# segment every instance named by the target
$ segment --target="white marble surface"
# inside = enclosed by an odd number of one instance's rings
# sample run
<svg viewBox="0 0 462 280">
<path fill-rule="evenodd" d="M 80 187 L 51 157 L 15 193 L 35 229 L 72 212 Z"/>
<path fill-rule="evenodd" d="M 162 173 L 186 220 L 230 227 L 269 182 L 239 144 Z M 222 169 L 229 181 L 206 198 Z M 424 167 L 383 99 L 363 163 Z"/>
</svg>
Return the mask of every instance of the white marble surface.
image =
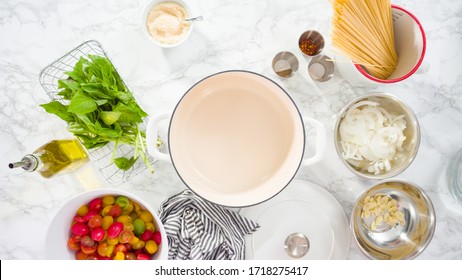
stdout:
<svg viewBox="0 0 462 280">
<path fill-rule="evenodd" d="M 357 87 L 337 76 L 327 84 L 317 84 L 310 80 L 306 72 L 307 63 L 297 50 L 298 34 L 309 28 L 315 28 L 328 35 L 331 12 L 328 0 L 255 0 L 197 1 L 197 10 L 204 15 L 204 21 L 197 24 L 193 33 L 186 43 L 174 49 L 162 50 L 144 38 L 140 28 L 140 15 L 144 0 L 128 0 L 104 1 L 0 0 L 0 167 L 0 259 L 44 259 L 44 241 L 48 225 L 54 215 L 67 199 L 91 187 L 108 187 L 103 183 L 84 186 L 76 175 L 64 175 L 48 180 L 37 175 L 7 168 L 7 163 L 18 159 L 50 140 L 67 137 L 66 126 L 62 121 L 45 113 L 37 104 L 49 101 L 38 80 L 39 72 L 48 64 L 85 40 L 94 39 L 100 41 L 143 107 L 151 114 L 172 109 L 184 92 L 194 83 L 206 75 L 229 69 L 245 69 L 261 73 L 274 79 L 290 92 L 303 114 L 321 120 L 328 129 L 328 151 L 321 162 L 309 168 L 302 168 L 296 177 L 314 182 L 332 192 L 349 214 L 356 196 L 375 182 L 360 179 L 348 171 L 339 160 L 333 147 L 332 130 L 336 115 L 342 106 L 355 97 L 369 91 L 386 91 L 397 95 L 410 105 L 417 115 L 422 129 L 422 142 L 416 161 L 399 177 L 415 182 L 427 191 L 435 205 L 437 218 L 436 233 L 431 243 L 418 259 L 462 259 L 462 211 L 450 203 L 444 177 L 447 160 L 462 146 L 462 52 L 462 2 L 446 0 L 391 1 L 412 11 L 420 20 L 426 30 L 428 45 L 425 61 L 431 65 L 428 73 L 414 76 L 396 85 L 386 85 L 375 88 Z M 157 163 L 155 175 L 145 172 L 118 187 L 141 196 L 156 208 L 167 197 L 185 188 L 169 164 Z M 301 63 L 300 71 L 291 79 L 283 80 L 276 78 L 270 67 L 272 56 L 281 49 L 295 52 Z M 349 258 L 354 259 L 364 258 L 353 243 Z"/>
</svg>

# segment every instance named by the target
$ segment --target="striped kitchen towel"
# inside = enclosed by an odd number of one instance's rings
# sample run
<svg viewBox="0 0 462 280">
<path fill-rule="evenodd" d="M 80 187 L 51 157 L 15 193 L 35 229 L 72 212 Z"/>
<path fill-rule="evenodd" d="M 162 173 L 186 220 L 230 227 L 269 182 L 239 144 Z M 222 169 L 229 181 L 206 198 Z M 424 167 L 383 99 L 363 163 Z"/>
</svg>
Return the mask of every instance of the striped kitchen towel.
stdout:
<svg viewBox="0 0 462 280">
<path fill-rule="evenodd" d="M 220 206 L 207 201 L 199 197 L 189 190 L 185 190 L 163 202 L 160 208 L 160 218 L 166 230 L 169 247 L 169 259 L 173 260 L 177 259 L 184 260 L 190 259 L 197 260 L 237 260 L 245 258 L 245 246 L 244 235 L 253 233 L 258 229 L 258 224 L 243 217 L 237 213 Z"/>
</svg>

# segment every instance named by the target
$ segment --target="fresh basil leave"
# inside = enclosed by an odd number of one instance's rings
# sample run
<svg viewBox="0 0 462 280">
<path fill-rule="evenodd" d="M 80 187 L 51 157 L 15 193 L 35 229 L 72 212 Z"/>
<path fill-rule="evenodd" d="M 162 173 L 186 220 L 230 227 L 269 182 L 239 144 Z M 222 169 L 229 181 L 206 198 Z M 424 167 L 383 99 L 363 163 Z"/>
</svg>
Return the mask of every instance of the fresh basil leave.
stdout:
<svg viewBox="0 0 462 280">
<path fill-rule="evenodd" d="M 145 132 L 140 129 L 139 125 L 147 115 L 137 103 L 110 61 L 105 57 L 90 54 L 87 58 L 82 56 L 72 70 L 66 73 L 68 77 L 58 81 L 58 95 L 66 102 L 53 101 L 41 105 L 48 113 L 56 115 L 68 123 L 68 130 L 78 137 L 87 149 L 91 149 L 103 146 L 110 142 L 115 142 L 113 155 L 115 155 L 118 144 L 128 144 L 133 146 L 135 150 L 133 156 L 129 158 L 121 157 L 113 158 L 113 162 L 119 169 L 126 170 L 130 169 L 140 156 L 152 172 L 152 168 L 146 156 Z"/>
</svg>

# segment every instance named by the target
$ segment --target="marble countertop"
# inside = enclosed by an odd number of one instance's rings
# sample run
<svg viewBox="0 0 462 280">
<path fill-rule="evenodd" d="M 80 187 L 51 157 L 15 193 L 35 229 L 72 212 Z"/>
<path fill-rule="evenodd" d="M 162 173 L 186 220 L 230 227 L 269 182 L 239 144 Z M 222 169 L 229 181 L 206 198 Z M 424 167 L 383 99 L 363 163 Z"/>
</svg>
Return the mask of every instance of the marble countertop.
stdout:
<svg viewBox="0 0 462 280">
<path fill-rule="evenodd" d="M 99 180 L 88 180 L 91 166 L 72 174 L 45 179 L 36 174 L 7 169 L 7 163 L 17 160 L 50 140 L 69 137 L 65 123 L 47 114 L 37 105 L 49 101 L 38 80 L 39 73 L 45 66 L 84 41 L 94 39 L 101 43 L 142 106 L 150 114 L 172 110 L 178 100 L 190 86 L 202 78 L 215 72 L 232 69 L 243 69 L 258 72 L 275 80 L 291 94 L 303 115 L 316 118 L 326 126 L 329 140 L 326 153 L 322 161 L 310 167 L 301 168 L 296 177 L 313 182 L 324 187 L 336 197 L 349 215 L 357 195 L 376 182 L 359 178 L 347 170 L 336 154 L 332 139 L 334 122 L 341 107 L 357 96 L 372 91 L 386 91 L 400 97 L 414 110 L 420 123 L 422 134 L 421 145 L 416 159 L 407 170 L 398 176 L 420 185 L 429 195 L 435 205 L 437 221 L 434 238 L 418 259 L 462 259 L 462 211 L 448 195 L 445 173 L 448 160 L 456 151 L 462 148 L 462 70 L 462 2 L 446 0 L 391 1 L 410 10 L 419 18 L 426 32 L 428 45 L 425 60 L 430 66 L 428 73 L 413 76 L 398 84 L 369 87 L 360 87 L 346 81 L 337 73 L 331 81 L 321 84 L 313 82 L 306 71 L 307 63 L 297 48 L 298 36 L 307 29 L 316 29 L 327 35 L 330 29 L 331 9 L 328 0 L 251 0 L 198 0 L 195 4 L 198 13 L 204 14 L 204 21 L 197 23 L 191 37 L 181 46 L 171 49 L 161 49 L 147 40 L 141 31 L 140 16 L 145 0 L 90 1 L 9 0 L 0 2 L 0 127 L 0 216 L 0 259 L 44 259 L 44 241 L 49 223 L 61 206 L 71 197 L 87 189 L 110 186 Z M 156 208 L 168 197 L 185 188 L 171 165 L 157 162 L 155 175 L 145 171 L 118 187 L 140 196 Z M 271 58 L 282 49 L 294 52 L 300 61 L 300 70 L 294 77 L 284 80 L 276 77 L 271 70 Z M 364 259 L 353 241 L 349 259 Z"/>
</svg>

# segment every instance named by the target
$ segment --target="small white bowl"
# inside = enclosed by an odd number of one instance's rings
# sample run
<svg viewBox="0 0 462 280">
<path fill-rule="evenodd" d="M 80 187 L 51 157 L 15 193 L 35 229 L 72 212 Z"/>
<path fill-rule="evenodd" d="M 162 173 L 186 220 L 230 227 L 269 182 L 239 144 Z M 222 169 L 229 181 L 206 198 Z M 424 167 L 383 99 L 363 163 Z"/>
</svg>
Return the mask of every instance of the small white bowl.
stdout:
<svg viewBox="0 0 462 280">
<path fill-rule="evenodd" d="M 187 32 L 179 42 L 172 44 L 165 44 L 160 42 L 150 35 L 146 25 L 147 18 L 149 13 L 154 6 L 160 3 L 165 2 L 174 2 L 182 6 L 186 9 L 188 19 L 194 15 L 191 6 L 186 3 L 185 1 L 181 0 L 151 0 L 146 3 L 142 11 L 141 20 L 141 25 L 143 33 L 150 41 L 163 48 L 170 48 L 175 47 L 181 44 L 186 41 L 189 37 L 192 31 L 194 24 L 191 23 L 189 28 Z"/>
<path fill-rule="evenodd" d="M 89 191 L 76 195 L 65 204 L 58 212 L 53 219 L 48 229 L 45 242 L 45 258 L 51 260 L 75 260 L 75 252 L 68 247 L 68 240 L 70 236 L 70 230 L 73 219 L 79 207 L 87 203 L 95 198 L 107 195 L 123 195 L 138 203 L 153 215 L 156 228 L 160 233 L 162 238 L 162 243 L 159 245 L 158 250 L 154 255 L 152 259 L 155 260 L 166 260 L 168 257 L 168 251 L 167 236 L 164 228 L 156 212 L 146 203 L 138 197 L 130 193 L 116 189 L 104 188 Z"/>
</svg>

